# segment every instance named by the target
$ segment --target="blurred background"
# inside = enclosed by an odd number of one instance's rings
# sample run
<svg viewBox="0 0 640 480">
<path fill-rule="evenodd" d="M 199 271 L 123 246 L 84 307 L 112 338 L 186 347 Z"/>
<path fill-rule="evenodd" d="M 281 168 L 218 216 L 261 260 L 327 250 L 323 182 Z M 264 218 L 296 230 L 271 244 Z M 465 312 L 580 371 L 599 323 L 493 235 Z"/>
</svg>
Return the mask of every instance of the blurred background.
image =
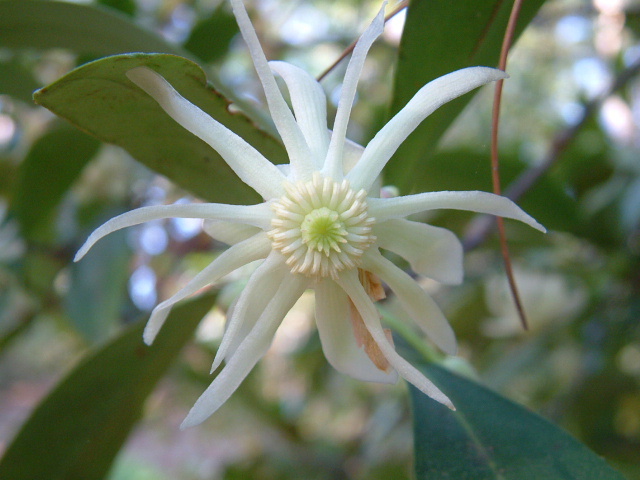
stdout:
<svg viewBox="0 0 640 480">
<path fill-rule="evenodd" d="M 506 186 L 518 177 L 519 204 L 551 230 L 544 237 L 507 224 L 515 272 L 531 328 L 523 332 L 507 287 L 495 234 L 484 219 L 449 213 L 424 219 L 453 229 L 467 245 L 465 284 L 446 288 L 432 282 L 423 283 L 451 320 L 462 348 L 453 368 L 473 372 L 484 384 L 562 426 L 632 479 L 640 479 L 640 85 L 640 0 L 548 0 L 512 50 L 502 104 L 501 151 Z M 190 195 L 132 159 L 123 149 L 101 143 L 71 127 L 31 101 L 31 92 L 90 59 L 66 49 L 9 48 L 0 44 L 0 455 L 36 405 L 87 352 L 109 340 L 126 325 L 142 318 L 214 258 L 222 248 L 203 232 L 199 220 L 155 221 L 109 236 L 78 265 L 71 262 L 76 250 L 93 228 L 112 216 L 135 207 L 190 200 Z M 224 408 L 201 426 L 180 432 L 177 428 L 196 398 L 210 382 L 209 367 L 223 331 L 226 308 L 243 285 L 240 271 L 222 285 L 216 308 L 207 315 L 196 334 L 146 403 L 144 415 L 118 456 L 109 480 L 184 479 L 409 478 L 412 464 L 411 415 L 405 384 L 383 386 L 358 383 L 334 371 L 323 357 L 313 321 L 313 297 L 303 297 L 279 330 L 272 349 Z M 113 9 L 189 51 L 230 90 L 244 93 L 248 102 L 260 102 L 260 92 L 247 51 L 225 2 L 210 0 L 105 0 L 81 4 Z M 292 62 L 319 76 L 363 30 L 380 6 L 378 0 L 255 0 L 248 5 L 267 56 Z M 490 189 L 489 147 L 492 89 L 483 90 L 447 132 L 424 174 L 431 189 Z M 365 65 L 349 134 L 351 139 L 365 143 L 387 118 L 404 18 L 403 11 L 388 22 L 384 35 L 374 46 Z M 332 101 L 337 101 L 345 65 L 341 64 L 321 82 Z M 540 172 L 544 180 L 529 187 L 526 182 Z"/>
</svg>

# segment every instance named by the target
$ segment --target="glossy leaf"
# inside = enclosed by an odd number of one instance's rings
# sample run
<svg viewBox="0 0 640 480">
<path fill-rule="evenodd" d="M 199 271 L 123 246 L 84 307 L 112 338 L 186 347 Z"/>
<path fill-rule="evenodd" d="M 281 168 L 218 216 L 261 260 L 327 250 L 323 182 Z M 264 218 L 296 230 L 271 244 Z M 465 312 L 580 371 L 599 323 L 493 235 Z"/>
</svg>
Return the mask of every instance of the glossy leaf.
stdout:
<svg viewBox="0 0 640 480">
<path fill-rule="evenodd" d="M 175 308 L 152 346 L 147 348 L 142 342 L 143 324 L 137 324 L 86 358 L 69 374 L 37 408 L 7 450 L 0 464 L 0 478 L 15 480 L 68 480 L 72 479 L 97 480 L 104 478 L 115 456 L 141 414 L 145 400 L 193 333 L 199 322 L 213 304 L 213 296 L 209 295 Z"/>
<path fill-rule="evenodd" d="M 438 480 L 442 479 L 471 480 L 567 480 L 571 479 L 590 480 L 624 480 L 623 476 L 610 467 L 606 462 L 565 432 L 542 417 L 470 380 L 461 377 L 433 363 L 422 363 L 417 366 L 451 399 L 458 410 L 454 412 L 430 399 L 416 389 L 411 388 L 414 415 L 415 467 L 417 480 Z"/>
<path fill-rule="evenodd" d="M 502 40 L 513 2 L 499 0 L 456 2 L 445 0 L 412 0 L 409 7 L 398 57 L 391 113 L 399 111 L 424 84 L 447 73 L 469 66 L 497 66 Z M 386 183 L 398 186 L 404 194 L 416 190 L 416 184 L 421 177 L 430 175 L 429 162 L 436 150 L 437 143 L 442 135 L 472 97 L 468 94 L 443 106 L 426 119 L 402 145 L 385 170 Z M 523 1 L 516 34 L 521 33 L 537 12 L 544 0 Z M 489 159 L 484 168 L 489 169 Z"/>
<path fill-rule="evenodd" d="M 133 52 L 158 52 L 185 55 L 183 49 L 166 41 L 160 36 L 132 22 L 128 17 L 113 10 L 67 2 L 32 0 L 0 0 L 0 46 L 15 48 L 67 48 L 75 52 L 102 56 Z"/>
<path fill-rule="evenodd" d="M 258 195 L 243 183 L 212 148 L 180 126 L 165 113 L 152 98 L 128 80 L 124 73 L 135 67 L 145 65 L 160 73 L 185 97 L 232 130 L 239 134 L 271 160 L 282 164 L 286 159 L 282 145 L 265 133 L 241 113 L 231 113 L 227 99 L 207 85 L 204 73 L 198 65 L 184 58 L 162 54 L 132 54 L 109 57 L 79 67 L 54 83 L 36 92 L 35 101 L 85 131 L 106 142 L 121 146 L 139 161 L 205 200 L 226 203 L 253 203 L 259 201 Z"/>
<path fill-rule="evenodd" d="M 13 205 L 23 233 L 28 238 L 41 240 L 50 233 L 48 229 L 51 225 L 52 214 L 68 189 L 78 176 L 83 168 L 96 154 L 100 146 L 100 142 L 74 129 L 66 127 L 52 129 L 36 141 L 20 166 Z"/>
</svg>

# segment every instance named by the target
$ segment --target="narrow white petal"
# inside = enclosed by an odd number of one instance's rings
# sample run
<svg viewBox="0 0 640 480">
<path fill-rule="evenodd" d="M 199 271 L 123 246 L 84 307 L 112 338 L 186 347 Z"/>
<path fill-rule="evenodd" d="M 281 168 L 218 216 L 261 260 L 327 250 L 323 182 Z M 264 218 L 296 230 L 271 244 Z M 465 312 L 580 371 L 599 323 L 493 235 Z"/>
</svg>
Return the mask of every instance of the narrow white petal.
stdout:
<svg viewBox="0 0 640 480">
<path fill-rule="evenodd" d="M 129 79 L 158 102 L 165 112 L 178 123 L 190 132 L 204 141 L 216 150 L 242 181 L 251 187 L 266 199 L 280 197 L 283 193 L 282 184 L 284 177 L 277 168 L 252 146 L 243 139 L 183 97 L 160 75 L 147 67 L 137 67 L 125 73 Z"/>
<path fill-rule="evenodd" d="M 343 158 L 343 151 L 348 123 L 356 93 L 357 86 L 367 54 L 373 43 L 384 30 L 384 9 L 387 3 L 385 2 L 376 17 L 362 35 L 357 42 L 347 68 L 341 90 L 341 94 L 334 123 L 332 135 L 326 162 L 323 168 L 323 174 L 338 181 L 344 176 Z"/>
<path fill-rule="evenodd" d="M 406 259 L 410 264 L 414 272 L 445 284 L 461 284 L 463 277 L 463 250 L 462 245 L 456 236 L 450 231 L 446 229 L 403 219 L 391 219 L 374 226 L 373 232 L 377 239 L 376 243 L 381 248 L 392 251 Z"/>
<path fill-rule="evenodd" d="M 111 219 L 98 228 L 91 234 L 75 256 L 74 261 L 79 261 L 96 242 L 105 236 L 118 230 L 150 221 L 167 218 L 194 218 L 226 220 L 248 224 L 261 228 L 265 230 L 269 228 L 272 215 L 269 207 L 265 203 L 251 206 L 202 203 L 203 204 L 194 203 L 190 204 L 177 204 L 142 207 L 120 215 Z"/>
<path fill-rule="evenodd" d="M 199 424 L 216 411 L 233 393 L 255 365 L 266 353 L 271 343 L 276 331 L 282 320 L 307 287 L 308 280 L 299 276 L 287 275 L 261 315 L 255 326 L 242 342 L 235 353 L 217 377 L 197 401 L 180 427 L 185 428 Z"/>
<path fill-rule="evenodd" d="M 289 63 L 278 61 L 272 61 L 268 63 L 272 70 L 284 80 L 288 88 L 296 120 L 313 156 L 316 169 L 320 168 L 326 157 L 329 143 L 329 134 L 327 130 L 327 101 L 326 96 L 320 84 L 310 75 L 305 71 Z"/>
<path fill-rule="evenodd" d="M 240 301 L 240 297 L 230 312 L 232 316 L 230 323 L 234 323 L 238 326 L 234 331 L 236 335 L 231 335 L 232 331 L 231 328 L 226 328 L 224 340 L 228 341 L 226 351 L 221 343 L 221 349 L 216 354 L 218 365 L 213 364 L 211 370 L 212 373 L 219 365 L 224 352 L 224 361 L 228 363 L 237 350 L 244 339 L 254 327 L 268 303 L 275 295 L 280 285 L 290 273 L 284 267 L 278 271 L 273 273 L 263 280 L 263 285 L 256 285 L 248 292 L 249 294 L 243 300 L 247 302 L 244 307 L 237 308 Z"/>
<path fill-rule="evenodd" d="M 220 346 L 217 350 L 211 370 L 212 372 L 218 368 L 222 361 L 230 356 L 252 328 L 269 301 L 275 294 L 286 273 L 282 256 L 273 251 L 262 264 L 254 271 L 232 310 L 228 315 L 226 328 Z"/>
<path fill-rule="evenodd" d="M 397 296 L 406 312 L 430 339 L 447 354 L 455 355 L 457 350 L 457 344 L 454 332 L 444 315 L 433 299 L 406 273 L 380 254 L 376 249 L 369 249 L 363 257 L 365 268 L 379 276 L 391 289 Z"/>
<path fill-rule="evenodd" d="M 355 190 L 363 188 L 367 190 L 402 143 L 425 118 L 442 105 L 484 84 L 501 79 L 506 78 L 507 74 L 499 70 L 486 67 L 471 67 L 456 71 L 438 78 L 421 88 L 402 110 L 395 115 L 376 135 L 366 147 L 361 160 L 347 177 Z"/>
<path fill-rule="evenodd" d="M 348 140 L 345 141 L 345 146 L 343 154 L 343 167 L 345 175 L 352 170 L 359 161 L 364 151 L 364 147 L 355 142 Z M 380 190 L 382 187 L 382 178 L 380 175 L 368 190 L 368 195 L 372 197 L 378 197 Z"/>
<path fill-rule="evenodd" d="M 397 372 L 393 371 L 387 373 L 377 368 L 372 362 L 361 347 L 357 345 L 350 319 L 350 308 L 348 296 L 336 283 L 328 279 L 315 286 L 315 302 L 316 322 L 324 354 L 331 365 L 337 370 L 359 380 L 372 382 L 387 383 L 395 383 L 398 377 Z"/>
<path fill-rule="evenodd" d="M 263 87 L 270 112 L 275 125 L 284 143 L 289 156 L 295 180 L 309 180 L 314 169 L 311 154 L 304 137 L 278 87 L 267 61 L 255 31 L 252 25 L 242 0 L 231 0 L 232 8 L 242 35 L 247 44 L 257 73 Z"/>
<path fill-rule="evenodd" d="M 368 200 L 370 214 L 380 221 L 402 217 L 424 211 L 438 209 L 454 209 L 494 215 L 518 220 L 544 233 L 546 229 L 508 198 L 482 191 L 442 191 L 440 192 L 431 192 L 385 199 L 372 198 Z"/>
<path fill-rule="evenodd" d="M 356 164 L 357 164 L 361 157 L 364 151 L 364 147 L 357 143 L 348 139 L 345 139 L 344 149 L 343 156 L 343 168 L 346 175 Z"/>
<path fill-rule="evenodd" d="M 265 233 L 262 232 L 229 248 L 221 254 L 174 295 L 165 301 L 156 306 L 152 313 L 143 333 L 144 342 L 149 345 L 153 342 L 157 334 L 164 323 L 173 305 L 185 298 L 196 293 L 201 289 L 217 281 L 222 277 L 249 263 L 266 257 L 271 249 L 271 244 Z"/>
<path fill-rule="evenodd" d="M 347 272 L 340 276 L 337 282 L 349 296 L 361 315 L 366 327 L 389 363 L 402 377 L 428 396 L 452 409 L 455 409 L 447 396 L 442 392 L 420 372 L 398 354 L 388 340 L 382 328 L 377 310 L 369 297 L 360 283 L 356 272 L 352 270 Z"/>
<path fill-rule="evenodd" d="M 229 245 L 233 245 L 247 239 L 260 232 L 260 228 L 250 225 L 226 221 L 212 220 L 205 220 L 203 223 L 203 230 L 211 237 L 218 241 Z"/>
</svg>

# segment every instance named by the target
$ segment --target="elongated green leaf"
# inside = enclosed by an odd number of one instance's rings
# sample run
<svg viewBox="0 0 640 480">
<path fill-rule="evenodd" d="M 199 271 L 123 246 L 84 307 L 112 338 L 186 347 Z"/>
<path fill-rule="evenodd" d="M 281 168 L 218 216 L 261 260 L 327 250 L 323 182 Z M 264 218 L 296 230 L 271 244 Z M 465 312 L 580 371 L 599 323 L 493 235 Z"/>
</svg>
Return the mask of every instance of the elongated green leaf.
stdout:
<svg viewBox="0 0 640 480">
<path fill-rule="evenodd" d="M 154 100 L 128 80 L 124 73 L 135 67 L 145 65 L 160 73 L 184 96 L 233 131 L 239 134 L 271 160 L 281 164 L 286 159 L 283 146 L 262 131 L 243 114 L 229 112 L 229 101 L 206 84 L 205 73 L 194 63 L 181 57 L 163 54 L 132 54 L 109 57 L 79 67 L 53 84 L 36 92 L 35 101 L 85 131 L 104 141 L 121 146 L 139 161 L 205 200 L 228 203 L 251 203 L 259 200 L 258 195 L 243 183 L 212 148 L 180 126 L 165 113 Z"/>
<path fill-rule="evenodd" d="M 115 330 L 121 310 L 126 289 L 126 284 L 130 274 L 128 266 L 131 256 L 131 251 L 126 242 L 126 231 L 117 231 L 105 238 L 100 248 L 89 251 L 82 261 L 70 265 L 71 280 L 70 289 L 65 299 L 66 311 L 75 329 L 89 342 L 96 343 L 104 341 Z"/>
<path fill-rule="evenodd" d="M 182 49 L 166 41 L 160 36 L 133 23 L 130 18 L 115 11 L 75 3 L 37 0 L 0 0 L 0 46 L 15 48 L 67 48 L 79 53 L 99 55 L 110 55 L 133 52 L 148 52 L 171 53 L 179 55 L 186 55 Z"/>
<path fill-rule="evenodd" d="M 608 466 L 606 462 L 565 432 L 541 417 L 481 386 L 432 363 L 417 365 L 452 401 L 458 410 L 454 412 L 430 399 L 416 389 L 411 388 L 414 416 L 415 454 L 416 480 L 541 480 L 624 480 L 623 476 Z"/>
<path fill-rule="evenodd" d="M 96 154 L 100 146 L 100 142 L 69 127 L 53 129 L 36 141 L 20 167 L 13 205 L 23 233 L 26 237 L 42 239 L 50 233 L 48 229 L 53 212 L 68 189 L 79 175 L 82 169 Z"/>
<path fill-rule="evenodd" d="M 420 191 L 457 190 L 477 190 L 492 191 L 491 172 L 486 155 L 468 150 L 444 150 L 436 153 L 430 160 L 428 169 L 429 175 L 417 176 L 415 186 Z M 578 221 L 577 208 L 575 200 L 571 198 L 561 186 L 560 182 L 548 177 L 543 177 L 536 188 L 528 192 L 518 203 L 526 211 L 549 229 L 567 231 L 575 227 Z M 503 183 L 507 184 L 525 170 L 526 166 L 513 155 L 501 155 L 501 164 L 500 169 Z"/>
<path fill-rule="evenodd" d="M 142 342 L 142 323 L 129 329 L 79 364 L 37 408 L 6 452 L 0 464 L 0 478 L 15 480 L 73 480 L 101 480 L 107 472 L 113 459 L 141 414 L 144 401 L 192 334 L 201 319 L 213 304 L 213 297 L 209 295 L 175 308 L 152 346 L 147 348 Z"/>
<path fill-rule="evenodd" d="M 412 0 L 409 7 L 399 53 L 391 112 L 397 113 L 422 86 L 432 80 L 450 72 L 469 66 L 497 66 L 503 37 L 513 1 L 493 0 L 480 1 L 472 0 L 459 1 L 439 0 Z M 405 194 L 415 189 L 415 183 L 423 176 L 430 175 L 429 160 L 435 152 L 436 146 L 440 138 L 471 98 L 469 94 L 443 106 L 426 119 L 403 144 L 385 170 L 386 182 L 398 186 Z M 523 2 L 516 33 L 517 37 L 532 19 L 545 0 L 531 0 Z"/>
</svg>

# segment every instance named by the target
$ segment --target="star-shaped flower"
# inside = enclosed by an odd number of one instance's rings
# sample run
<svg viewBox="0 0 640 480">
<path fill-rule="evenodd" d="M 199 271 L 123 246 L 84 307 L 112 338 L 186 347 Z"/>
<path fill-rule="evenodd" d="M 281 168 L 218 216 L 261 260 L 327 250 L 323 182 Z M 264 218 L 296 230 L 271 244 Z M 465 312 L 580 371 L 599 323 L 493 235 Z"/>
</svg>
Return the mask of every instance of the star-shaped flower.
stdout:
<svg viewBox="0 0 640 480">
<path fill-rule="evenodd" d="M 429 82 L 381 129 L 365 148 L 348 141 L 345 135 L 357 85 L 366 54 L 384 27 L 383 7 L 358 41 L 346 72 L 332 133 L 327 127 L 325 94 L 317 81 L 301 69 L 285 62 L 267 62 L 242 1 L 231 0 L 235 15 L 263 87 L 271 115 L 291 162 L 278 168 L 237 135 L 185 99 L 162 76 L 143 66 L 127 72 L 129 79 L 155 99 L 171 118 L 213 147 L 243 181 L 265 198 L 263 203 L 245 206 L 201 203 L 145 207 L 117 216 L 94 231 L 75 257 L 78 261 L 99 239 L 116 230 L 151 220 L 173 217 L 203 218 L 206 232 L 231 246 L 178 292 L 155 308 L 143 334 L 145 342 L 151 344 L 174 304 L 249 262 L 261 260 L 229 315 L 227 328 L 213 363 L 212 372 L 225 360 L 226 364 L 189 413 L 182 427 L 197 425 L 217 410 L 232 394 L 269 347 L 281 320 L 306 289 L 314 289 L 316 322 L 325 356 L 336 369 L 360 380 L 393 383 L 399 375 L 432 398 L 452 408 L 450 400 L 420 372 L 397 353 L 383 328 L 374 302 L 381 278 L 397 296 L 407 313 L 434 343 L 449 355 L 456 353 L 455 335 L 439 308 L 411 277 L 381 254 L 380 249 L 392 251 L 406 259 L 416 273 L 451 285 L 462 281 L 462 246 L 450 231 L 405 219 L 408 215 L 434 209 L 450 208 L 497 215 L 519 220 L 541 231 L 545 229 L 507 198 L 479 191 L 454 192 L 444 191 L 382 199 L 370 191 L 384 166 L 407 136 L 437 107 L 481 85 L 507 77 L 503 71 L 484 67 L 465 68 Z M 281 76 L 289 91 L 293 112 L 286 103 L 273 75 Z"/>
</svg>

